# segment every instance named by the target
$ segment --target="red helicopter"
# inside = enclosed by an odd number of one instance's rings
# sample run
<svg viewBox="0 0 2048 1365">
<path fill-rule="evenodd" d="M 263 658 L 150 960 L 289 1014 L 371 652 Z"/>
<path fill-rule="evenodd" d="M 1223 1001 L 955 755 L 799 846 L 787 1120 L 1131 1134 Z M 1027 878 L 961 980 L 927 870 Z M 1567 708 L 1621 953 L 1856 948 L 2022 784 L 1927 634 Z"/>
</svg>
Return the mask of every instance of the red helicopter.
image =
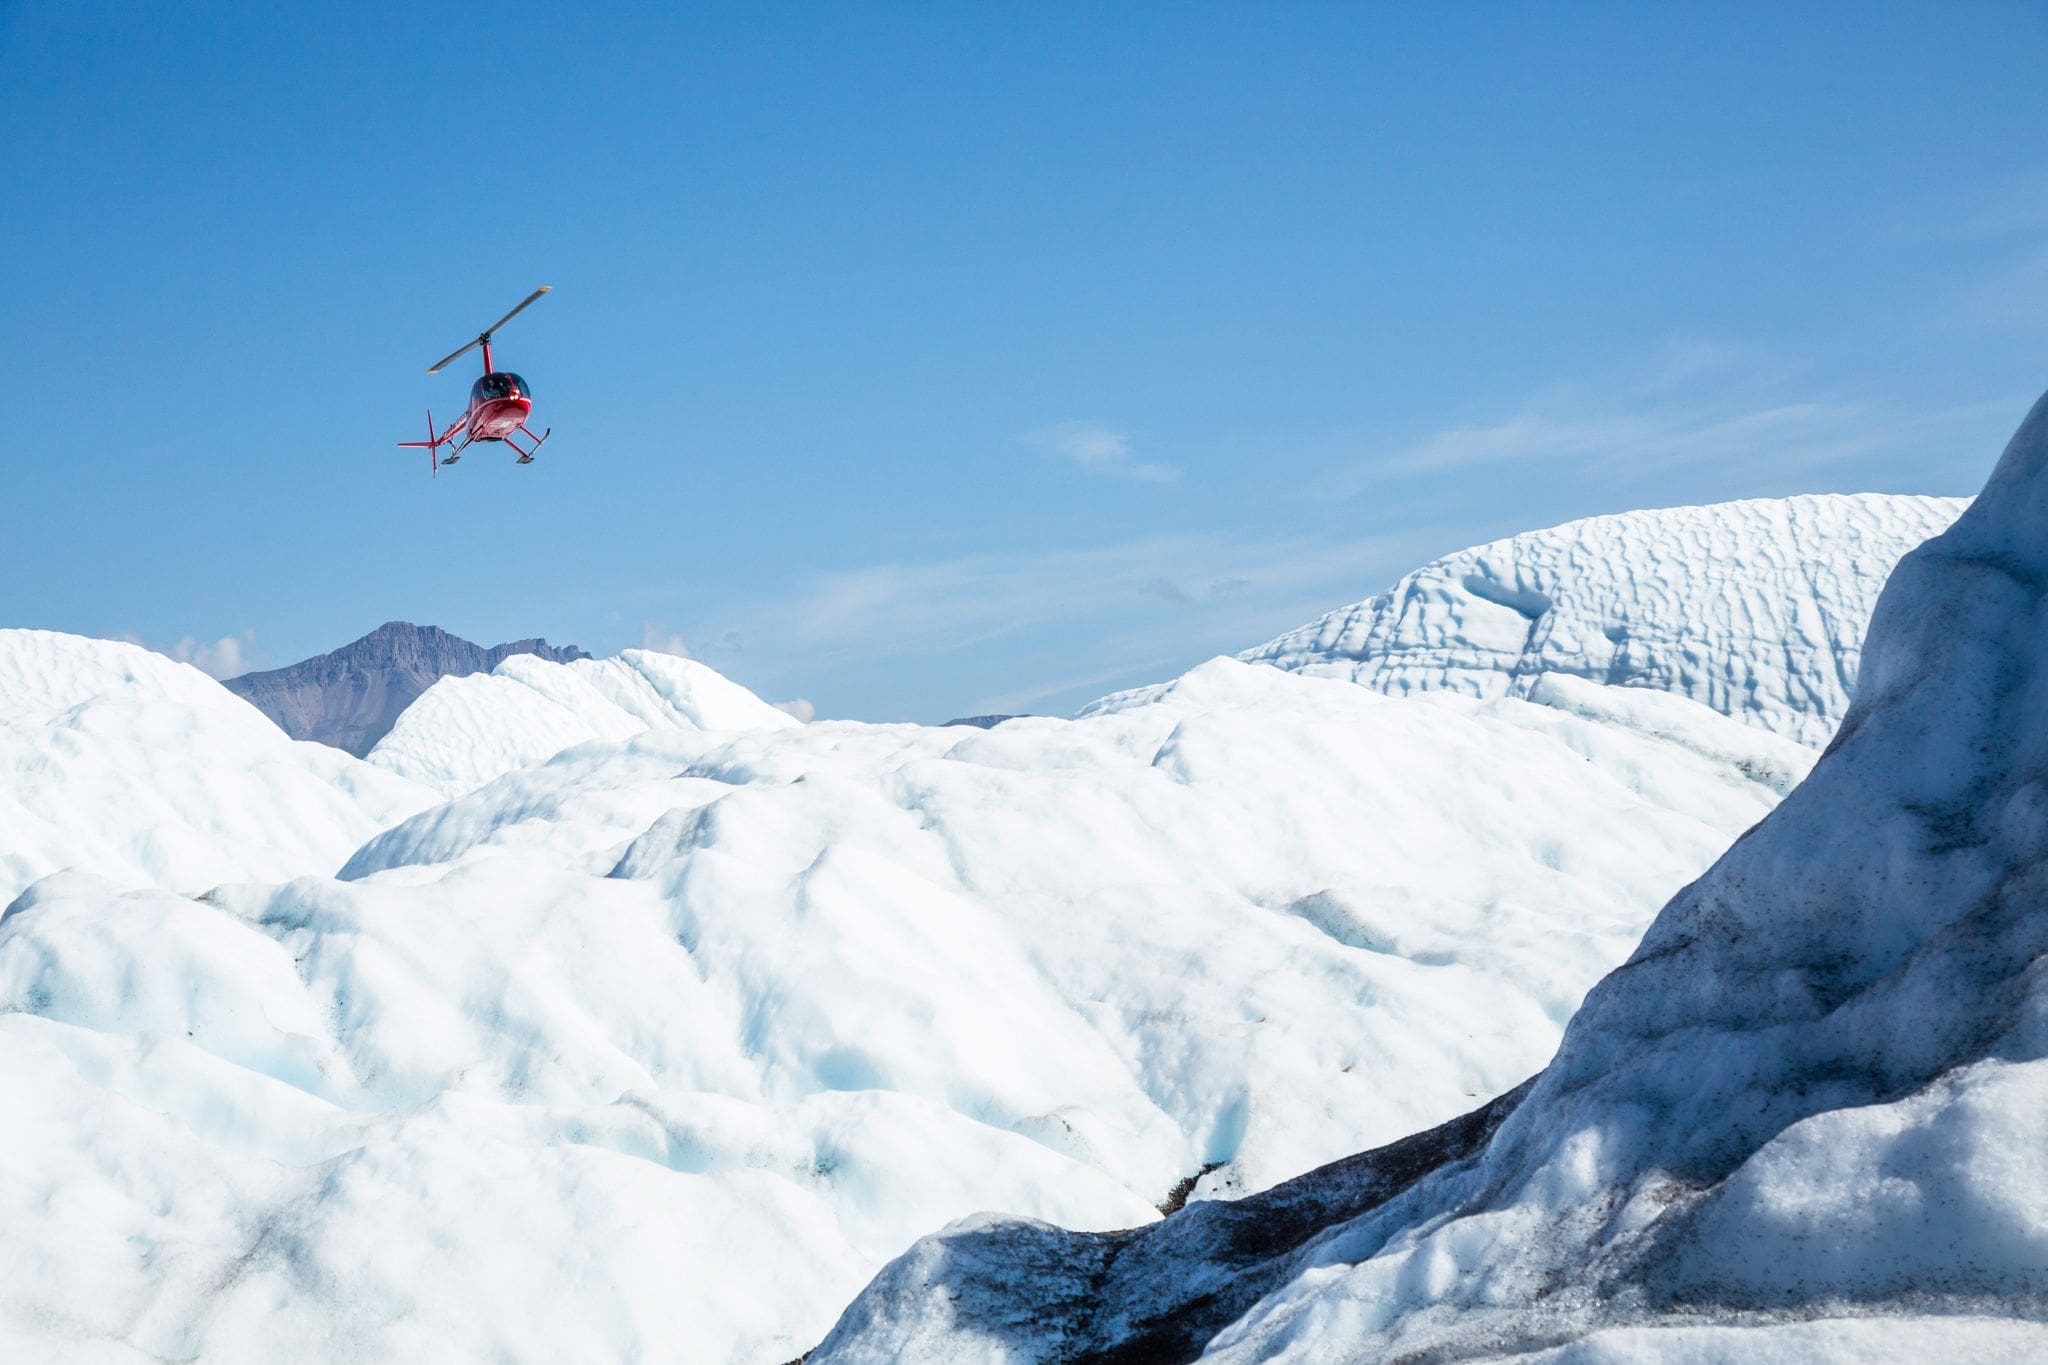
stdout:
<svg viewBox="0 0 2048 1365">
<path fill-rule="evenodd" d="M 532 407 L 530 388 L 517 373 L 494 371 L 491 345 L 493 333 L 552 288 L 543 285 L 473 340 L 426 370 L 433 375 L 475 347 L 482 346 L 484 373 L 472 387 L 466 412 L 453 425 L 436 435 L 430 409 L 427 414 L 428 438 L 427 442 L 399 442 L 399 447 L 428 448 L 433 472 L 437 474 L 439 464 L 456 464 L 462 451 L 475 442 L 503 442 L 519 453 L 518 464 L 530 463 L 551 432 L 551 427 L 537 436 L 524 425 Z M 459 441 L 444 460 L 437 453 L 442 444 Z M 525 448 L 514 437 L 521 433 L 532 441 L 532 448 Z"/>
</svg>

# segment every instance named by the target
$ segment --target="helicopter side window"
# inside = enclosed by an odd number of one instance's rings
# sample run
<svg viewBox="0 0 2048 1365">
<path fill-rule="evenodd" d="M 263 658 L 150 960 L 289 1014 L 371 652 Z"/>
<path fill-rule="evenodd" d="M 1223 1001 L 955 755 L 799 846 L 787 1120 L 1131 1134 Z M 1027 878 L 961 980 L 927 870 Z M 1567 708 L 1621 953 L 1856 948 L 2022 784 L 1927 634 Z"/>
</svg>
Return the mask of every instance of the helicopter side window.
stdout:
<svg viewBox="0 0 2048 1365">
<path fill-rule="evenodd" d="M 507 396 L 524 396 L 531 399 L 531 391 L 523 377 L 507 372 L 502 377 L 508 381 L 509 387 Z"/>
</svg>

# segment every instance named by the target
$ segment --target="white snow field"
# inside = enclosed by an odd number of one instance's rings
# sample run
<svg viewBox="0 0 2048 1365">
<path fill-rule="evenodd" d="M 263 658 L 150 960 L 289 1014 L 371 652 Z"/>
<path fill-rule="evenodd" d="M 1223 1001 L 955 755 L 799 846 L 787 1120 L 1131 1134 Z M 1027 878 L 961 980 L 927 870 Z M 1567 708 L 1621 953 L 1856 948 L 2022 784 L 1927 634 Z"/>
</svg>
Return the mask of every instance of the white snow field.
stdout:
<svg viewBox="0 0 2048 1365">
<path fill-rule="evenodd" d="M 332 873 L 365 838 L 435 801 L 434 793 L 326 746 L 292 741 L 262 714 L 198 670 L 134 645 L 30 630 L 0 629 L 0 906 L 42 875 L 76 865 L 122 882 L 199 892 L 223 881 Z"/>
<path fill-rule="evenodd" d="M 1406 575 L 1387 592 L 1330 614 L 1239 657 L 1294 670 L 1345 677 L 1393 695 L 1438 689 L 1485 697 L 1522 696 L 1544 676 L 1563 673 L 1611 684 L 1671 691 L 1816 748 L 1825 745 L 1849 706 L 1866 622 L 1886 577 L 1903 554 L 1952 524 L 1967 500 L 1871 494 L 1806 496 L 1634 512 L 1590 518 L 1460 551 Z"/>
<path fill-rule="evenodd" d="M 816 1344 L 873 1272 L 927 1231 L 982 1209 L 1104 1229 L 1151 1223 L 1172 1187 L 1214 1162 L 1200 1195 L 1258 1190 L 1342 1154 L 1454 1116 L 1540 1067 L 1588 986 L 1627 954 L 1654 909 L 1796 785 L 1813 752 L 1676 697 L 1555 678 L 1523 699 L 1389 698 L 1351 684 L 1218 659 L 1139 706 L 1085 721 L 1020 720 L 991 731 L 831 723 L 800 726 L 681 667 L 699 716 L 743 729 L 673 725 L 584 742 L 416 815 L 367 842 L 337 877 L 315 862 L 211 888 L 109 857 L 35 883 L 0 922 L 0 1358 L 130 1360 L 786 1360 Z M 496 717 L 527 703 L 594 680 L 681 666 L 642 657 L 611 671 L 526 662 L 489 680 Z M 438 752 L 422 732 L 410 771 L 456 787 L 500 760 L 503 720 Z M 134 681 L 108 670 L 97 702 L 132 731 L 165 707 L 138 650 Z M 44 636 L 45 669 L 82 669 L 104 646 Z M 82 788 L 64 828 L 129 818 Z M 178 782 L 176 735 L 136 784 Z M 202 713 L 213 684 L 186 669 L 176 675 Z M 302 807 L 280 801 L 268 817 L 310 826 Z M 427 694 L 484 695 L 465 678 Z M 222 691 L 223 714 L 261 718 Z"/>
<path fill-rule="evenodd" d="M 735 730 L 790 727 L 800 723 L 704 665 L 668 654 L 629 648 L 616 657 L 558 664 L 525 654 L 509 656 L 491 673 L 441 678 L 400 715 L 392 731 L 370 752 L 369 761 L 450 796 L 470 791 L 503 774 L 544 761 L 564 748 L 593 739 L 622 739 L 650 729 Z"/>
<path fill-rule="evenodd" d="M 1109 1238 L 984 1219 L 927 1240 L 893 1263 L 848 1311 L 812 1362 L 1413 1360 L 1698 1361 L 2043 1360 L 2048 1352 L 2048 1040 L 2048 397 L 2015 436 L 1981 496 L 1947 533 L 1905 558 L 1882 594 L 1864 647 L 1859 692 L 1832 746 L 1803 785 L 1660 914 L 1631 958 L 1592 990 L 1542 1075 L 1459 1119 L 1238 1203 L 1203 1202 L 1149 1228 Z"/>
</svg>

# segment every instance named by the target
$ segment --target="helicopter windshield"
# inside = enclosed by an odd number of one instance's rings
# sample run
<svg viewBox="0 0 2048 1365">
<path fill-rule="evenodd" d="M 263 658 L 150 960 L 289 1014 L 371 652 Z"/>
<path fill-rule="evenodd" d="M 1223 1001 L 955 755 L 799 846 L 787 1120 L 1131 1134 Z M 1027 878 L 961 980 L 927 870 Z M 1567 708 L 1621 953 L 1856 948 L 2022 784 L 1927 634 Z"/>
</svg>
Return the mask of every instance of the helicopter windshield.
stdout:
<svg viewBox="0 0 2048 1365">
<path fill-rule="evenodd" d="M 473 387 L 472 398 L 485 401 L 522 396 L 530 397 L 530 391 L 522 377 L 509 372 L 491 372 L 479 378 Z"/>
</svg>

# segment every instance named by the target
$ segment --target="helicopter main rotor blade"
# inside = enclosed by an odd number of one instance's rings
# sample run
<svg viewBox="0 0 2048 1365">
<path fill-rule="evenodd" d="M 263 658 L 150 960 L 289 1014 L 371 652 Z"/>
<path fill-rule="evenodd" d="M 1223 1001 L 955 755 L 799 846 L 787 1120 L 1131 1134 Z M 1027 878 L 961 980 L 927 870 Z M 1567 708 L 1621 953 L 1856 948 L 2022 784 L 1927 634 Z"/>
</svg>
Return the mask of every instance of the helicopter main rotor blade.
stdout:
<svg viewBox="0 0 2048 1365">
<path fill-rule="evenodd" d="M 541 286 L 496 322 L 486 329 L 482 336 L 487 337 L 491 336 L 507 322 L 535 301 L 551 290 L 551 286 Z"/>
<path fill-rule="evenodd" d="M 498 329 L 550 290 L 552 286 L 541 286 L 496 322 L 486 329 L 475 339 L 429 368 L 427 374 L 436 373 L 453 361 L 492 337 Z"/>
<path fill-rule="evenodd" d="M 425 373 L 432 374 L 437 373 L 453 361 L 480 345 L 483 340 L 480 336 L 431 366 Z"/>
</svg>

